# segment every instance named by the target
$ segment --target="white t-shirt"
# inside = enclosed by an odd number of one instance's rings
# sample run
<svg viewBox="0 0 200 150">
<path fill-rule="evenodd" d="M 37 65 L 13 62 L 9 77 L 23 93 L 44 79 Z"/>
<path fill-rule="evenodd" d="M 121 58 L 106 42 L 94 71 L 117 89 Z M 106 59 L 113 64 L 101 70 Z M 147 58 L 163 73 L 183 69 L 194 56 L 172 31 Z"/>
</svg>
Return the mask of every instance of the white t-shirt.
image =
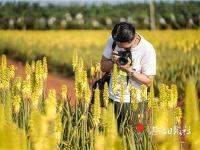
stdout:
<svg viewBox="0 0 200 150">
<path fill-rule="evenodd" d="M 139 43 L 136 47 L 132 48 L 131 47 L 132 61 L 133 61 L 132 66 L 135 71 L 146 75 L 156 75 L 156 53 L 151 43 L 146 40 L 140 35 L 141 39 Z M 120 90 L 122 85 L 120 84 L 123 83 L 124 83 L 124 90 L 125 88 L 124 95 L 124 102 L 130 102 L 130 97 L 129 86 L 131 81 L 137 90 L 137 97 L 138 101 L 142 101 L 140 99 L 140 86 L 141 84 L 132 78 L 129 79 L 129 83 L 127 85 L 127 77 L 126 79 L 127 73 L 120 71 L 120 73 L 118 76 L 118 81 L 117 92 L 114 94 L 112 91 L 112 76 L 111 74 L 111 79 L 109 85 L 109 98 L 114 99 L 112 100 L 120 102 Z M 113 41 L 112 36 L 110 36 L 107 41 L 107 43 L 103 53 L 104 57 L 111 59 L 112 51 L 112 47 Z M 122 51 L 125 49 L 121 48 L 119 48 L 116 44 L 115 51 Z"/>
</svg>

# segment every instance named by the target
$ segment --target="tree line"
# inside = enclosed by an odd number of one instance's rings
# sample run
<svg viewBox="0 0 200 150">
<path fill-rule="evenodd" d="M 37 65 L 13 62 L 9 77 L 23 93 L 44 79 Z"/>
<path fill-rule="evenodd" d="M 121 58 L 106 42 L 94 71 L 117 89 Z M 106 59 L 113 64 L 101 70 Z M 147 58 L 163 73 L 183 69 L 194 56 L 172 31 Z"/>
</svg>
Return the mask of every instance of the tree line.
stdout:
<svg viewBox="0 0 200 150">
<path fill-rule="evenodd" d="M 4 3 L 0 2 L 0 29 L 29 29 L 33 30 L 54 29 L 110 29 L 116 23 L 120 21 L 126 21 L 132 23 L 136 28 L 141 29 L 150 29 L 150 12 L 148 3 L 132 3 L 114 4 L 116 5 L 109 4 L 93 5 L 95 4 L 87 5 L 82 5 L 75 3 L 68 5 L 56 5 L 50 4 L 43 6 L 38 3 L 18 2 L 8 2 Z M 200 27 L 200 2 L 196 1 L 178 2 L 175 1 L 174 3 L 162 2 L 154 2 L 155 16 L 155 24 L 157 29 L 181 29 L 190 28 L 195 29 Z"/>
</svg>

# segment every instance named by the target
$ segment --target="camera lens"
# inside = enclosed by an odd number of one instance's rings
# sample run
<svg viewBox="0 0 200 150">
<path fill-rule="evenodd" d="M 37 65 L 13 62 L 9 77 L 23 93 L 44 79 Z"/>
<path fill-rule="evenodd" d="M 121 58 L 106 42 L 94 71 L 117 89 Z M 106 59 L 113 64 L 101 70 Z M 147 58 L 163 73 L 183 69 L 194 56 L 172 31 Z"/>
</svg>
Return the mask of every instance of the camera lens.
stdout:
<svg viewBox="0 0 200 150">
<path fill-rule="evenodd" d="M 126 65 L 128 63 L 128 59 L 125 57 L 120 57 L 119 60 L 119 64 L 122 65 Z"/>
</svg>

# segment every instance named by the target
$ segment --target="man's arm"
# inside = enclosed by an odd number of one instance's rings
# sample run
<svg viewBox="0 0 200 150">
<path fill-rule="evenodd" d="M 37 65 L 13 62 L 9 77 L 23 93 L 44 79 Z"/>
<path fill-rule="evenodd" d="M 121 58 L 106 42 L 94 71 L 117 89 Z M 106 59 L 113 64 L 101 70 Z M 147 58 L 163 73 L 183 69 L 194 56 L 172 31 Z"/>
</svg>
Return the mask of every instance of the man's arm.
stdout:
<svg viewBox="0 0 200 150">
<path fill-rule="evenodd" d="M 130 65 L 120 66 L 120 68 L 128 73 L 131 73 L 132 72 L 134 73 L 131 74 L 133 78 L 137 81 L 142 84 L 144 84 L 148 86 L 150 86 L 156 73 L 156 55 L 155 51 L 153 47 L 150 47 L 150 48 L 148 52 L 143 59 L 142 68 L 142 73 L 138 72 L 134 72 L 133 72 L 132 68 L 131 69 Z"/>
<path fill-rule="evenodd" d="M 126 66 L 119 66 L 120 69 L 128 73 L 129 75 L 132 71 L 133 73 L 130 75 L 132 75 L 132 79 L 133 78 L 138 82 L 142 84 L 144 84 L 148 86 L 150 86 L 151 82 L 152 81 L 154 76 L 152 75 L 148 75 L 142 74 L 138 72 L 133 71 L 131 67 L 128 65 L 124 65 Z"/>
<path fill-rule="evenodd" d="M 109 59 L 102 55 L 101 62 L 101 71 L 104 72 L 110 72 L 111 71 L 113 67 L 113 63 L 111 59 Z"/>
<path fill-rule="evenodd" d="M 118 60 L 120 56 L 118 56 L 118 52 L 112 51 L 111 58 L 111 59 L 106 58 L 103 54 L 101 60 L 101 68 L 102 72 L 110 72 L 112 70 L 114 62 L 115 63 L 119 64 L 118 63 Z"/>
<path fill-rule="evenodd" d="M 133 74 L 132 72 L 132 76 L 137 82 L 147 85 L 149 87 L 151 85 L 151 81 L 153 81 L 154 76 L 152 75 L 147 75 L 136 72 L 134 72 Z M 130 73 L 131 73 L 132 70 L 131 70 L 129 71 L 127 72 Z"/>
</svg>

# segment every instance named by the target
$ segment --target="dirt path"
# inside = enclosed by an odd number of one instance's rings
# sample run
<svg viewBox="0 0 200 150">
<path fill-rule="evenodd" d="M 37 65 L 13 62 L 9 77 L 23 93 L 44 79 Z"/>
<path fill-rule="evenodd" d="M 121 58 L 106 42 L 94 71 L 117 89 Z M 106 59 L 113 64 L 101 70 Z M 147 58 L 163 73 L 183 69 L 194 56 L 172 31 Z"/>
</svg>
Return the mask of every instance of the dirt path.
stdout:
<svg viewBox="0 0 200 150">
<path fill-rule="evenodd" d="M 45 88 L 47 93 L 48 91 L 48 90 L 53 88 L 54 89 L 58 92 L 60 93 L 61 87 L 63 84 L 67 85 L 68 91 L 68 95 L 71 100 L 71 104 L 74 104 L 75 96 L 74 79 L 73 77 L 69 78 L 65 78 L 58 75 L 56 75 L 49 73 L 48 76 L 47 80 L 45 84 Z M 11 64 L 15 66 L 16 72 L 16 76 L 26 77 L 25 76 L 25 67 L 23 63 L 22 62 L 18 62 L 13 60 L 11 60 L 7 58 L 7 64 L 9 65 Z M 1 60 L 1 56 L 0 58 Z"/>
</svg>

